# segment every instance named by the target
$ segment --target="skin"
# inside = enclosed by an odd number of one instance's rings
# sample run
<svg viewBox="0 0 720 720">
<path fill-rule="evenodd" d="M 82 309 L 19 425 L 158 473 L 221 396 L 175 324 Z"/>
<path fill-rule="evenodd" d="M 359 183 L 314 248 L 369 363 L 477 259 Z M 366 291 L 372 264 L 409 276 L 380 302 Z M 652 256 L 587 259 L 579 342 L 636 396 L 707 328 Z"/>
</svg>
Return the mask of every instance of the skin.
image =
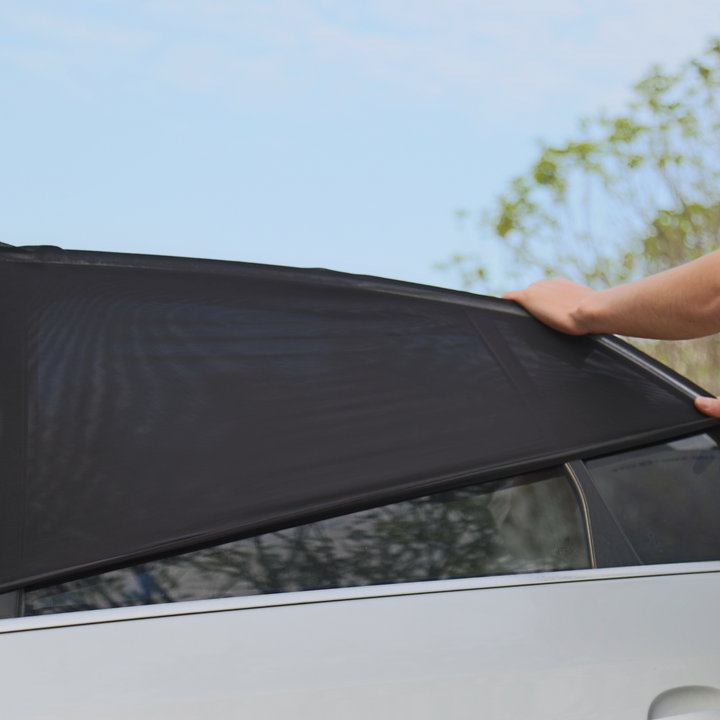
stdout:
<svg viewBox="0 0 720 720">
<path fill-rule="evenodd" d="M 503 293 L 503 298 L 515 301 L 544 323 L 562 332 L 574 335 L 593 333 L 605 333 L 647 338 L 674 340 L 697 338 L 720 332 L 720 251 L 716 251 L 689 263 L 646 278 L 601 291 L 595 291 L 581 284 L 560 278 L 537 281 L 524 289 Z M 699 397 L 695 399 L 696 408 L 708 415 L 720 418 L 720 399 Z"/>
</svg>

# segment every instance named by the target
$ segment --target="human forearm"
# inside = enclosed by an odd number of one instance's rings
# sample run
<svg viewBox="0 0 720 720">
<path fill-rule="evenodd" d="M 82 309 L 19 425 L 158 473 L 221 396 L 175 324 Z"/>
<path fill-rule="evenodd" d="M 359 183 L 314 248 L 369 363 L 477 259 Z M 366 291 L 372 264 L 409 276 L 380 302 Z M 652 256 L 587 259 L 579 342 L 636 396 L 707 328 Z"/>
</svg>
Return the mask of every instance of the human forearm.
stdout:
<svg viewBox="0 0 720 720">
<path fill-rule="evenodd" d="M 673 340 L 694 338 L 720 332 L 720 252 L 715 252 L 690 263 L 641 280 L 590 294 L 583 298 L 570 313 L 577 327 L 593 333 L 613 333 L 631 336 Z"/>
<path fill-rule="evenodd" d="M 689 263 L 647 278 L 601 291 L 594 291 L 587 287 L 561 278 L 539 281 L 522 290 L 507 292 L 503 297 L 517 302 L 542 321 L 554 328 L 570 334 L 607 333 L 661 339 L 688 339 L 720 332 L 720 250 Z"/>
</svg>

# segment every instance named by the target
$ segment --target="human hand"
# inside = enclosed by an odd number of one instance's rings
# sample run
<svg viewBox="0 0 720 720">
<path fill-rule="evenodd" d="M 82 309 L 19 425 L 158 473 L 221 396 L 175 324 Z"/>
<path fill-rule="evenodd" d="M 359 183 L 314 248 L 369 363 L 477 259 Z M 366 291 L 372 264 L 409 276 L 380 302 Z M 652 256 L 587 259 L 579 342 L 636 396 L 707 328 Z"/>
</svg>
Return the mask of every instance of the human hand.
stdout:
<svg viewBox="0 0 720 720">
<path fill-rule="evenodd" d="M 506 292 L 501 296 L 505 299 L 513 300 L 522 306 L 535 317 L 551 327 L 562 332 L 574 335 L 581 335 L 590 332 L 577 310 L 581 302 L 595 293 L 590 287 L 562 278 L 554 278 L 535 282 L 524 289 Z"/>
<path fill-rule="evenodd" d="M 696 408 L 705 414 L 713 417 L 720 418 L 720 398 L 698 397 L 695 400 L 695 404 Z"/>
</svg>

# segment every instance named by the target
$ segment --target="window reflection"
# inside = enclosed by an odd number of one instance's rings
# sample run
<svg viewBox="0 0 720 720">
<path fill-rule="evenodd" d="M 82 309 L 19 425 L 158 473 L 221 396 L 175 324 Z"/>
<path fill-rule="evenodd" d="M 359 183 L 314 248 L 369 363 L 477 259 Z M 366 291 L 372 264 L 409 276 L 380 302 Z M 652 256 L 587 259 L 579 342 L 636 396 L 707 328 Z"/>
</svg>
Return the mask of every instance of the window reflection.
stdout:
<svg viewBox="0 0 720 720">
<path fill-rule="evenodd" d="M 713 435 L 703 434 L 651 447 L 635 450 L 588 462 L 587 466 L 603 498 L 614 514 L 642 562 L 650 564 L 700 561 L 720 559 L 720 534 L 717 527 L 720 514 L 720 449 Z"/>
<path fill-rule="evenodd" d="M 28 590 L 25 594 L 24 615 L 30 615 L 269 593 L 426 580 L 558 570 L 588 567 L 588 556 L 580 510 L 568 480 L 560 469 L 449 491 L 224 544 L 44 588 Z"/>
</svg>

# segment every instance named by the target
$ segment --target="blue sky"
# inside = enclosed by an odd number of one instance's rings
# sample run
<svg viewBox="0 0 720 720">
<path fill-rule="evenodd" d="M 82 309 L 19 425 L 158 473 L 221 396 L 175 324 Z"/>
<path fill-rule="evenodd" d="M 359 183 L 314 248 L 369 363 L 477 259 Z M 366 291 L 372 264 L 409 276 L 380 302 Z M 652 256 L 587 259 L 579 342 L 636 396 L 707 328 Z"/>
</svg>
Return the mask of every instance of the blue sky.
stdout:
<svg viewBox="0 0 720 720">
<path fill-rule="evenodd" d="M 603 2 L 505 0 L 503 4 L 481 0 L 159 0 L 140 3 L 121 0 L 45 2 L 0 2 L 0 198 L 0 240 L 14 244 L 58 244 L 62 247 L 205 257 L 341 270 L 458 288 L 458 278 L 433 267 L 456 252 L 492 253 L 480 245 L 471 224 L 459 229 L 453 212 L 487 206 L 513 174 L 523 170 L 533 155 L 538 136 L 560 141 L 571 132 L 579 115 L 601 108 L 619 108 L 628 96 L 627 89 L 653 61 L 672 66 L 702 49 L 709 36 L 720 33 L 720 7 L 715 0 L 680 4 L 663 0 L 607 0 Z"/>
</svg>

